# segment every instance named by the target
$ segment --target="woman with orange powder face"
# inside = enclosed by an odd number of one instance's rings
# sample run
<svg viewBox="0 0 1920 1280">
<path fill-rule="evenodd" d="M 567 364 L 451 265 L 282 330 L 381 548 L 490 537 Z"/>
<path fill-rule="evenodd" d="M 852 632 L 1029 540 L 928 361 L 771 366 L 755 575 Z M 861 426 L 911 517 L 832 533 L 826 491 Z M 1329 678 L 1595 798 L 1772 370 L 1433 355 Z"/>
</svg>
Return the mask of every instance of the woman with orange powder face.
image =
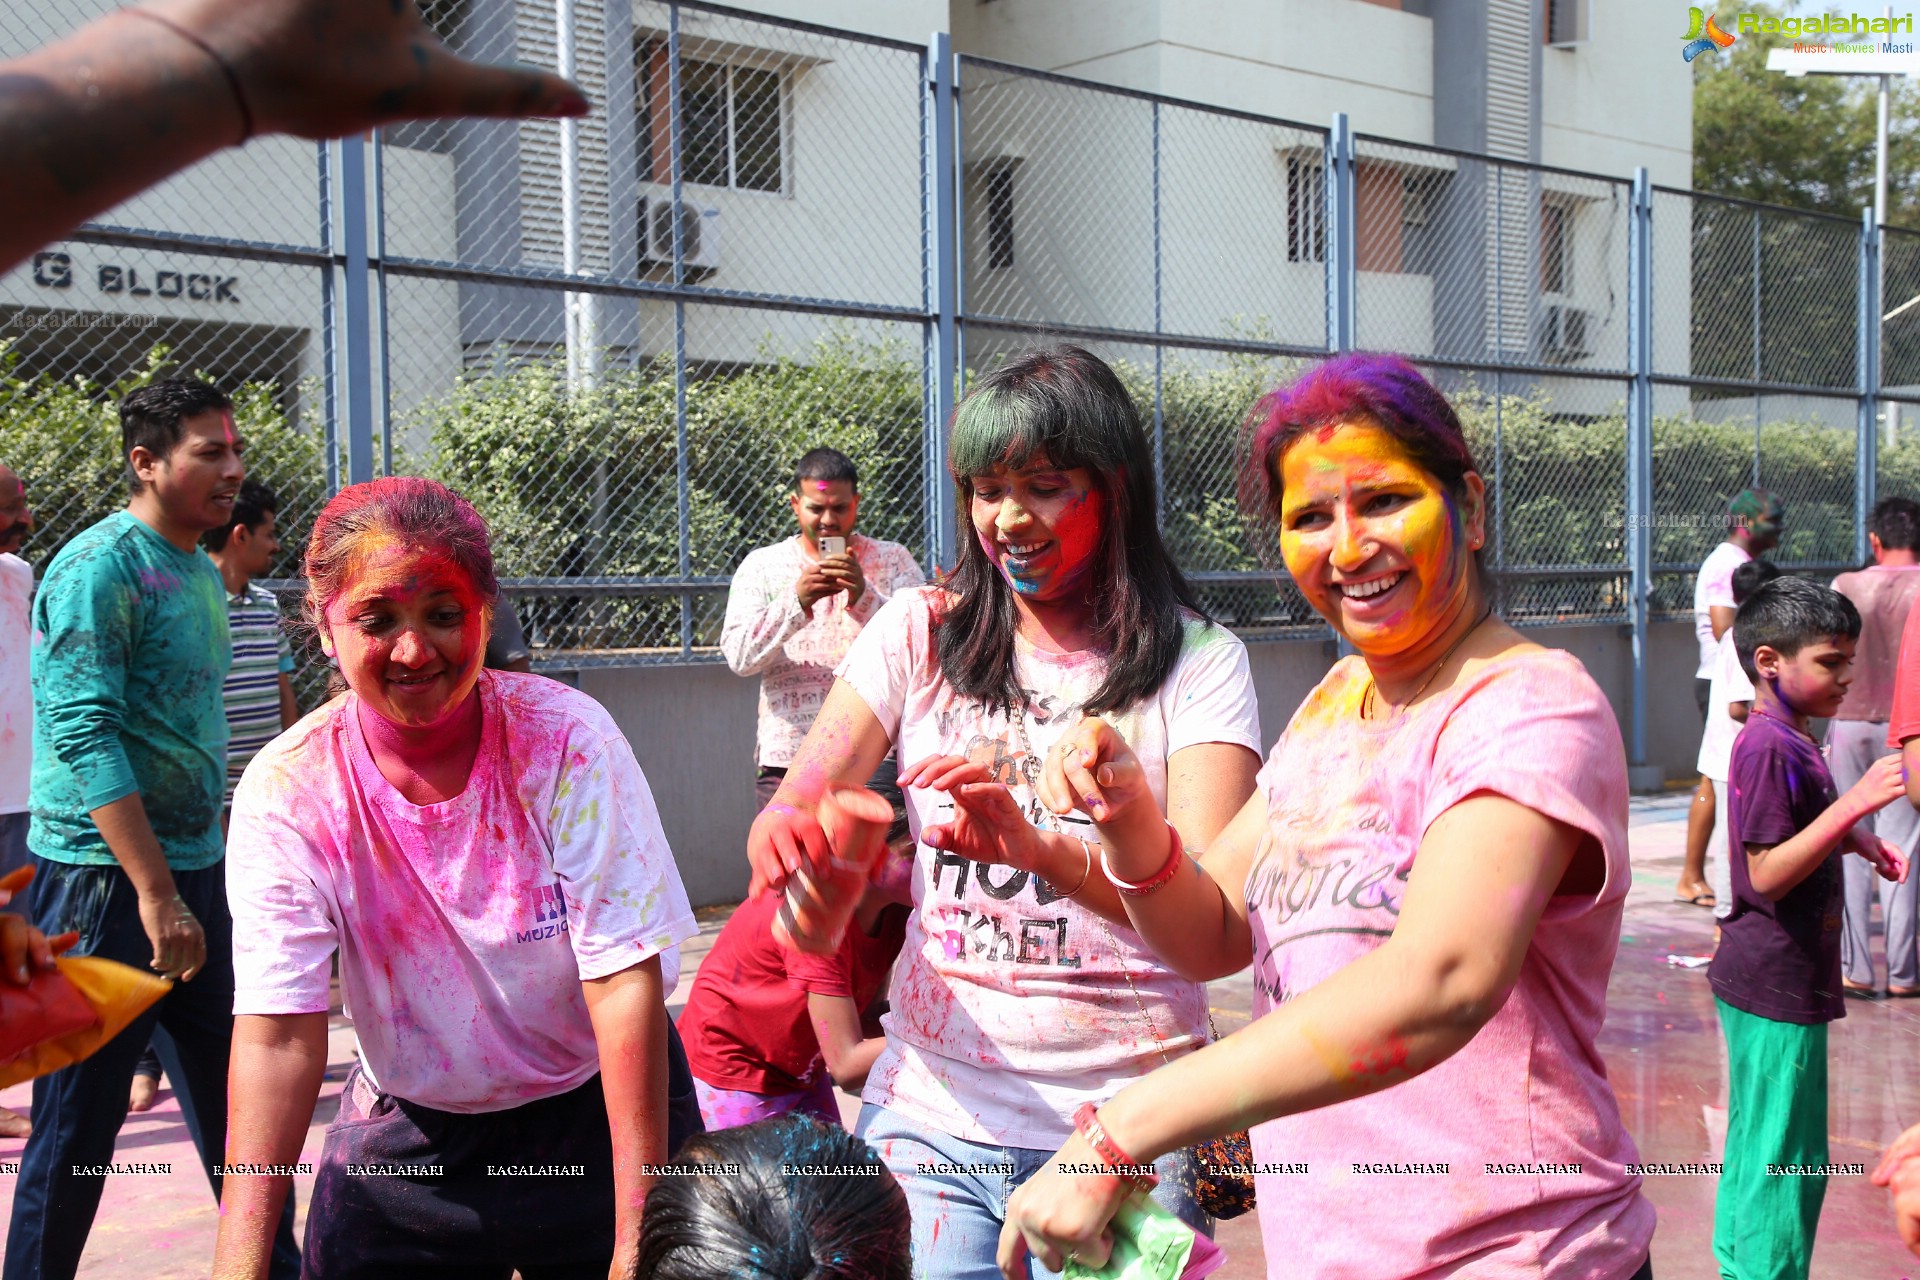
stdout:
<svg viewBox="0 0 1920 1280">
<path fill-rule="evenodd" d="M 1363 1280 L 1446 1275 L 1646 1280 L 1654 1216 L 1632 1167 L 1637 1159 L 1595 1045 L 1629 882 L 1625 761 L 1617 724 L 1603 695 L 1575 658 L 1532 644 L 1494 616 L 1478 554 L 1487 539 L 1487 498 L 1452 407 L 1402 359 L 1354 355 L 1322 364 L 1256 406 L 1248 494 L 1277 526 L 1285 567 L 1313 607 L 1354 647 L 1303 702 L 1267 760 L 1255 795 L 1203 855 L 1188 856 L 1153 805 L 1125 736 L 1098 718 L 1082 722 L 1048 766 L 1040 790 L 1056 811 L 1088 814 L 1131 921 L 1165 964 L 1199 982 L 1255 966 L 1255 1022 L 1131 1085 L 1086 1117 L 1050 1166 L 1010 1198 L 999 1254 L 1005 1276 L 1024 1276 L 1027 1256 L 1099 1264 L 1111 1248 L 1107 1225 L 1131 1186 L 1119 1176 L 1065 1169 L 1126 1165 L 1249 1125 L 1270 1275 Z"/>
<path fill-rule="evenodd" d="M 326 1063 L 330 964 L 334 954 L 360 1046 L 320 1159 L 306 1236 L 305 1275 L 368 1277 L 624 1277 L 632 1273 L 646 1187 L 669 1154 L 667 992 L 676 981 L 676 944 L 697 931 L 644 776 L 614 721 L 590 698 L 543 676 L 482 670 L 496 586 L 486 526 L 469 503 L 431 480 L 392 477 L 343 489 L 317 519 L 305 556 L 309 616 L 348 689 L 271 743 L 249 765 L 234 798 L 227 859 L 237 979 L 228 1162 L 214 1272 L 219 1277 L 262 1276 L 269 1234 L 302 1147 Z"/>
</svg>

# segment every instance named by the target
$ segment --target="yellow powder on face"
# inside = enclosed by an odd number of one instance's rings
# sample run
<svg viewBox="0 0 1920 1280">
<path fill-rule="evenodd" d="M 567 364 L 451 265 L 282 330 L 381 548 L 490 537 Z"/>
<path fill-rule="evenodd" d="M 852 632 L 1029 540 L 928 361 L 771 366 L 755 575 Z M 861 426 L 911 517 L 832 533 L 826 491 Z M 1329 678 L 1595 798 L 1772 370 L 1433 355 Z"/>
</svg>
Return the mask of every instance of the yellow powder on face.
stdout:
<svg viewBox="0 0 1920 1280">
<path fill-rule="evenodd" d="M 1280 460 L 1282 494 L 1280 548 L 1287 568 L 1315 608 L 1327 617 L 1340 617 L 1340 599 L 1329 577 L 1336 570 L 1343 575 L 1394 568 L 1410 572 L 1417 589 L 1405 608 L 1348 636 L 1362 651 L 1397 652 L 1418 638 L 1446 611 L 1441 606 L 1466 587 L 1460 513 L 1452 494 L 1386 430 L 1366 421 L 1354 421 L 1300 436 Z"/>
</svg>

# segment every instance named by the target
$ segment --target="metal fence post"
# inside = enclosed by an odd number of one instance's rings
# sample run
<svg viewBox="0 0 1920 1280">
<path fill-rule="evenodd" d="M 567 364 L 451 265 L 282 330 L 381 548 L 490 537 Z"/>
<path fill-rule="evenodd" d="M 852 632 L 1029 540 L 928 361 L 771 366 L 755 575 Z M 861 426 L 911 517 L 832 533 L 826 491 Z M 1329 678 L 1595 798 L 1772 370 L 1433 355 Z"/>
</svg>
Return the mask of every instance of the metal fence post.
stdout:
<svg viewBox="0 0 1920 1280">
<path fill-rule="evenodd" d="M 1152 105 L 1152 203 L 1154 332 L 1156 337 L 1164 333 L 1163 225 L 1162 212 L 1162 105 L 1157 99 Z M 1152 436 L 1156 502 L 1155 521 L 1164 525 L 1167 482 L 1165 463 L 1164 346 L 1156 341 L 1153 351 L 1154 371 Z"/>
<path fill-rule="evenodd" d="M 376 287 L 373 323 L 376 336 L 380 399 L 377 409 L 380 430 L 381 474 L 390 477 L 394 471 L 392 417 L 392 367 L 390 343 L 386 234 L 384 157 L 385 153 L 384 130 L 376 129 L 372 136 L 372 177 L 373 231 L 372 244 Z"/>
<path fill-rule="evenodd" d="M 338 331 L 333 251 L 332 143 L 316 143 L 319 228 L 319 247 L 330 261 L 319 272 L 321 287 L 321 311 L 322 429 L 326 493 L 329 498 L 341 488 L 338 428 Z"/>
<path fill-rule="evenodd" d="M 1649 171 L 1644 167 L 1634 170 L 1629 227 L 1628 360 L 1631 379 L 1627 420 L 1627 484 L 1626 537 L 1630 590 L 1629 617 L 1632 652 L 1629 781 L 1633 790 L 1654 790 L 1664 783 L 1664 768 L 1648 764 L 1646 751 L 1648 626 L 1652 590 L 1651 551 L 1652 288 L 1652 189 Z"/>
<path fill-rule="evenodd" d="M 373 334 L 371 329 L 368 210 L 365 137 L 356 134 L 337 141 L 334 154 L 339 180 L 337 185 L 341 223 L 341 248 L 337 260 L 343 272 L 343 317 L 341 344 L 347 440 L 348 483 L 360 483 L 374 478 L 371 378 Z"/>
<path fill-rule="evenodd" d="M 1880 380 L 1882 229 L 1876 224 L 1873 208 L 1863 209 L 1859 257 L 1857 367 L 1860 390 L 1856 434 L 1855 533 L 1855 560 L 1864 563 L 1869 553 L 1867 518 L 1877 498 L 1878 389 Z"/>
<path fill-rule="evenodd" d="M 924 224 L 928 240 L 923 253 L 928 264 L 927 399 L 925 490 L 930 544 L 929 557 L 934 566 L 951 568 L 957 553 L 956 515 L 947 484 L 945 460 L 958 376 L 959 206 L 959 152 L 957 130 L 957 68 L 948 32 L 934 32 L 927 53 L 928 135 L 925 153 L 928 169 L 925 188 L 930 205 Z"/>
<path fill-rule="evenodd" d="M 1327 274 L 1328 346 L 1336 352 L 1350 352 L 1356 347 L 1357 239 L 1355 151 L 1353 134 L 1347 113 L 1336 111 L 1328 139 L 1326 256 Z"/>
<path fill-rule="evenodd" d="M 675 412 L 677 573 L 683 582 L 691 576 L 690 447 L 687 398 L 688 394 L 686 300 L 678 295 L 674 300 L 674 396 Z M 680 8 L 676 3 L 669 8 L 668 49 L 668 83 L 669 89 L 672 280 L 676 289 L 686 285 L 685 241 L 683 207 L 685 127 L 682 106 L 682 80 Z M 679 594 L 680 641 L 683 658 L 692 654 L 692 595 L 683 589 Z"/>
</svg>

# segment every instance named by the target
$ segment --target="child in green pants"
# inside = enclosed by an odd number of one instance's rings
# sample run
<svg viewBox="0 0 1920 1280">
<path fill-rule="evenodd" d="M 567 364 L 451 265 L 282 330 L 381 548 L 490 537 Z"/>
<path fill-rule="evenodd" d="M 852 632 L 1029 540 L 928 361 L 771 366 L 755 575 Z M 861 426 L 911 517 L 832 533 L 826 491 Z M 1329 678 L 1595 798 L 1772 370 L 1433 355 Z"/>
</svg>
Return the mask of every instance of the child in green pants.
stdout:
<svg viewBox="0 0 1920 1280">
<path fill-rule="evenodd" d="M 1757 696 L 1733 750 L 1729 773 L 1729 856 L 1734 902 L 1709 972 L 1728 1049 L 1730 1081 L 1725 1159 L 1716 1202 L 1714 1253 L 1724 1280 L 1806 1280 L 1827 1180 L 1827 1023 L 1844 1015 L 1840 957 L 1842 852 L 1859 853 L 1889 879 L 1904 879 L 1907 870 L 1900 853 L 1857 824 L 1891 802 L 1906 802 L 1900 755 L 1883 756 L 1840 798 L 1807 721 L 1835 713 L 1845 694 L 1861 618 L 1845 596 L 1803 579 L 1781 578 L 1760 587 L 1740 608 L 1734 623 L 1735 646 Z"/>
</svg>

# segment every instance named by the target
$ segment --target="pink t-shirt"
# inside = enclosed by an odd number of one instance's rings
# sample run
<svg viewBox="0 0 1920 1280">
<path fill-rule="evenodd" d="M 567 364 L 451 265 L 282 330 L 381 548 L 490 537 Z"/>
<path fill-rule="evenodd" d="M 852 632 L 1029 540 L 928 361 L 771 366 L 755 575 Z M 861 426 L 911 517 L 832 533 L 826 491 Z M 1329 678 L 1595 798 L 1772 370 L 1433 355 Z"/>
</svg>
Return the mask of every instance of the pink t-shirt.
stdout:
<svg viewBox="0 0 1920 1280">
<path fill-rule="evenodd" d="M 885 1049 L 870 1072 L 862 1097 L 948 1135 L 987 1145 L 1054 1150 L 1072 1133 L 1072 1113 L 1082 1101 L 1104 1102 L 1128 1082 L 1204 1043 L 1207 1023 L 1203 988 L 1164 969 L 1134 931 L 1107 923 L 1024 871 L 976 863 L 920 845 L 916 852 L 912 915 L 894 975 Z M 1106 673 L 1098 652 L 1055 654 L 1017 644 L 1016 675 L 1033 705 L 1024 718 L 1031 761 L 1008 717 L 964 698 L 944 680 L 934 651 L 929 621 L 936 588 L 914 588 L 896 597 L 860 633 L 839 673 L 884 725 L 904 766 L 938 753 L 985 761 L 1031 816 L 1036 803 L 1027 772 L 1072 725 Z M 1175 667 L 1155 697 L 1108 717 L 1135 751 L 1164 812 L 1168 758 L 1188 746 L 1220 742 L 1260 750 L 1257 707 L 1244 645 L 1236 636 L 1193 619 Z M 916 788 L 905 793 L 912 832 L 952 818 L 946 795 Z M 1062 825 L 1095 840 L 1092 825 Z"/>
<path fill-rule="evenodd" d="M 1904 630 L 1914 602 L 1920 598 L 1920 567 L 1874 565 L 1837 576 L 1830 585 L 1853 602 L 1862 619 L 1862 629 L 1855 648 L 1851 685 L 1834 719 L 1885 723 L 1891 719 L 1897 667 Z"/>
<path fill-rule="evenodd" d="M 677 943 L 698 932 L 645 778 L 613 719 L 591 698 L 543 676 L 489 671 L 481 675 L 482 739 L 466 790 L 449 801 L 416 807 L 386 781 L 369 755 L 350 693 L 316 710 L 254 757 L 236 791 L 228 840 L 227 885 L 234 923 L 235 1014 L 296 1014 L 327 1010 L 330 958 L 338 950 L 344 1006 L 356 1025 L 362 1063 L 381 1091 L 448 1112 L 484 1114 L 572 1090 L 599 1071 L 597 1048 L 581 985 L 660 955 L 664 990 L 677 981 Z"/>
<path fill-rule="evenodd" d="M 1895 674 L 1890 701 L 1889 727 L 1886 745 L 1892 750 L 1900 750 L 1907 739 L 1920 735 L 1920 608 L 1909 611 L 1899 642 Z"/>
<path fill-rule="evenodd" d="M 1607 878 L 1597 896 L 1554 898 L 1543 915 L 1509 999 L 1464 1049 L 1424 1074 L 1378 1093 L 1268 1122 L 1252 1130 L 1257 1163 L 1306 1165 L 1304 1175 L 1260 1177 L 1258 1202 L 1272 1275 L 1361 1280 L 1469 1274 L 1476 1278 L 1624 1280 L 1645 1260 L 1656 1217 L 1627 1166 L 1638 1159 L 1596 1048 L 1629 882 L 1625 757 L 1609 704 L 1578 661 L 1559 651 L 1532 651 L 1496 660 L 1400 720 L 1361 721 L 1367 669 L 1357 656 L 1340 661 L 1300 707 L 1260 775 L 1271 816 L 1246 887 L 1254 940 L 1256 1018 L 1383 945 L 1395 927 L 1404 888 L 1426 829 L 1447 809 L 1478 792 L 1495 793 L 1591 834 L 1604 852 Z"/>
</svg>

